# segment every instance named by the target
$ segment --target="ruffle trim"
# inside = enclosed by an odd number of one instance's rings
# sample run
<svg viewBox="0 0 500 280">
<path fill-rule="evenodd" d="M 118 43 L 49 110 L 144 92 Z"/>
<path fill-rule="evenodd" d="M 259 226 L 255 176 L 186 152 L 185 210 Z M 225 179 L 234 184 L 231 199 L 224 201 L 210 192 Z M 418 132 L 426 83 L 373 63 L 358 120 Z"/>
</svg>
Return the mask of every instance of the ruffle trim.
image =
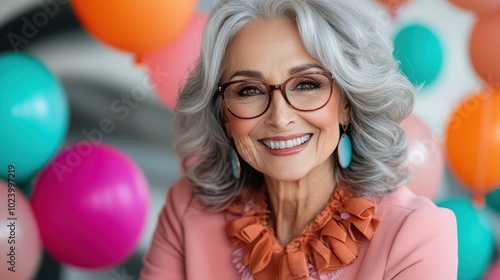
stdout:
<svg viewBox="0 0 500 280">
<path fill-rule="evenodd" d="M 267 223 L 269 212 L 265 198 L 266 194 L 264 190 L 253 196 L 249 194 L 242 195 L 228 207 L 228 211 L 238 216 L 227 223 L 227 233 L 233 245 L 242 249 L 243 255 L 241 262 L 256 280 L 283 280 L 288 279 L 305 280 L 309 279 L 311 269 L 307 266 L 312 264 L 319 275 L 334 272 L 352 263 L 358 255 L 360 243 L 363 238 L 371 239 L 380 222 L 379 218 L 373 216 L 377 206 L 367 199 L 354 197 L 345 187 L 338 187 L 335 191 L 325 209 L 321 211 L 303 232 L 283 248 L 275 237 L 274 231 Z"/>
<path fill-rule="evenodd" d="M 233 263 L 238 272 L 242 276 L 241 280 L 255 280 L 249 271 L 247 267 L 242 264 L 242 261 L 244 253 L 241 248 L 236 248 L 233 253 Z M 307 263 L 308 273 L 309 271 L 310 280 L 338 280 L 343 273 L 343 269 L 340 269 L 333 272 L 329 272 L 325 274 L 319 274 L 311 263 Z"/>
</svg>

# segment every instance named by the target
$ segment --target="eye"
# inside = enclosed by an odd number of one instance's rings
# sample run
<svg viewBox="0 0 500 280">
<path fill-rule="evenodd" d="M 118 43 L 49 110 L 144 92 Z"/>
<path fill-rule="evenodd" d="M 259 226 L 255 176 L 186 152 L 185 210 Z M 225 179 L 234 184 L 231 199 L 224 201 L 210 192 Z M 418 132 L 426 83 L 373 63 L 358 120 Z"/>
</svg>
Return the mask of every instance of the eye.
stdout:
<svg viewBox="0 0 500 280">
<path fill-rule="evenodd" d="M 236 85 L 236 87 L 230 90 L 234 93 L 233 94 L 239 97 L 248 97 L 257 96 L 265 94 L 265 93 L 258 85 L 254 84 L 242 84 L 240 85 Z"/>
<path fill-rule="evenodd" d="M 311 79 L 301 79 L 296 82 L 294 87 L 293 90 L 302 91 L 307 91 L 316 90 L 322 87 L 322 83 L 319 81 L 318 81 Z"/>
</svg>

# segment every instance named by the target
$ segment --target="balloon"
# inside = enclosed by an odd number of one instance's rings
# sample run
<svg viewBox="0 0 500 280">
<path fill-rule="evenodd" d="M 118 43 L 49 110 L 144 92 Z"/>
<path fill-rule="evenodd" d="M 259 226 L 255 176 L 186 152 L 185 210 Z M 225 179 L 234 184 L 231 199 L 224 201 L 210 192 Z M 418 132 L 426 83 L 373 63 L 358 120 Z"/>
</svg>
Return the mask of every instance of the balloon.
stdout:
<svg viewBox="0 0 500 280">
<path fill-rule="evenodd" d="M 458 257 L 459 261 L 458 270 L 458 279 L 471 280 L 476 279 L 480 279 L 486 270 L 492 258 L 495 244 L 494 236 L 491 222 L 488 219 L 483 209 L 478 209 L 472 204 L 470 200 L 463 198 L 449 198 L 437 204 L 441 207 L 449 208 L 455 213 L 457 221 L 458 241 Z"/>
<path fill-rule="evenodd" d="M 484 277 L 483 280 L 496 280 L 500 279 L 500 261 L 498 261 L 491 265 L 488 271 Z"/>
<path fill-rule="evenodd" d="M 181 82 L 182 84 L 188 77 L 189 71 L 194 69 L 195 63 L 200 53 L 201 45 L 201 34 L 207 18 L 207 13 L 197 12 L 182 33 L 171 43 L 159 51 L 147 55 L 145 59 L 148 69 L 150 80 L 154 85 L 158 94 L 167 107 L 171 109 L 175 107 Z"/>
<path fill-rule="evenodd" d="M 500 87 L 500 52 L 498 51 L 500 48 L 500 36 L 498 36 L 500 28 L 500 10 L 490 14 L 484 14 L 479 16 L 471 32 L 469 43 L 469 52 L 472 64 L 476 72 L 482 79 L 485 82 L 491 86 L 496 87 Z M 496 2 L 500 4 L 500 0 Z"/>
<path fill-rule="evenodd" d="M 26 280 L 33 279 L 40 266 L 42 251 L 42 244 L 35 218 L 32 211 L 30 204 L 26 197 L 15 187 L 15 183 L 11 178 L 10 184 L 0 180 L 0 198 L 2 207 L 0 213 L 0 252 L 2 255 L 0 265 L 0 279 L 19 280 Z"/>
<path fill-rule="evenodd" d="M 416 116 L 412 114 L 402 122 L 401 125 L 407 135 L 408 155 L 412 176 L 407 185 L 414 193 L 425 196 L 432 200 L 434 199 L 441 182 L 444 171 L 444 165 L 443 152 L 438 139 L 434 135 L 424 122 Z"/>
<path fill-rule="evenodd" d="M 500 213 L 500 189 L 498 188 L 496 188 L 496 189 L 486 195 L 486 205 L 491 209 L 498 213 Z"/>
<path fill-rule="evenodd" d="M 12 53 L 5 53 L 0 55 L 0 122 L 2 129 L 0 137 L 0 178 L 8 179 L 6 167 L 11 164 L 16 167 L 16 181 L 19 183 L 28 181 L 48 162 L 62 142 L 66 134 L 68 123 L 68 106 L 65 94 L 61 85 L 45 66 L 33 57 L 24 54 Z"/>
<path fill-rule="evenodd" d="M 409 79 L 415 85 L 419 85 L 428 86 L 434 82 L 441 70 L 443 62 L 443 50 L 440 42 L 437 36 L 429 29 L 423 25 L 414 24 L 405 27 L 399 31 L 394 40 L 394 55 L 396 59 L 400 61 L 400 69 Z"/>
<path fill-rule="evenodd" d="M 16 186 L 19 190 L 23 192 L 23 194 L 29 198 L 30 196 L 31 198 L 32 188 L 32 182 L 30 181 L 26 181 L 28 182 L 18 183 Z"/>
<path fill-rule="evenodd" d="M 490 92 L 486 91 L 470 95 L 461 102 L 452 114 L 446 129 L 446 152 L 450 168 L 455 177 L 475 194 L 481 196 L 490 191 L 500 184 L 500 168 L 498 168 L 498 160 L 500 156 L 500 117 L 500 92 Z"/>
<path fill-rule="evenodd" d="M 186 25 L 197 7 L 197 0 L 143 0 L 139 1 L 133 0 L 72 0 L 71 2 L 74 12 L 81 23 L 91 34 L 107 44 L 119 49 L 135 53 L 140 57 L 149 52 L 157 50 L 166 45 L 178 35 Z"/>
<path fill-rule="evenodd" d="M 400 8 L 404 5 L 410 1 L 408 0 L 375 0 L 378 2 L 386 6 L 388 11 L 394 16 L 395 15 L 396 15 Z"/>
<path fill-rule="evenodd" d="M 40 229 L 41 236 L 47 252 L 59 262 L 83 268 L 104 268 L 116 265 L 130 256 L 138 242 L 146 222 L 149 203 L 149 193 L 147 183 L 142 172 L 136 164 L 119 150 L 110 146 L 83 141 L 67 148 L 53 159 L 40 174 L 35 182 L 32 198 L 32 204 Z"/>
<path fill-rule="evenodd" d="M 451 3 L 461 8 L 472 11 L 472 12 L 481 13 L 485 13 L 500 9 L 500 1 L 496 0 L 473 0 L 475 1 L 467 0 L 449 0 Z"/>
<path fill-rule="evenodd" d="M 385 5 L 389 7 L 391 6 L 396 7 L 403 6 L 401 5 L 405 4 L 409 2 L 409 0 L 377 0 L 377 2 L 378 2 Z"/>
</svg>

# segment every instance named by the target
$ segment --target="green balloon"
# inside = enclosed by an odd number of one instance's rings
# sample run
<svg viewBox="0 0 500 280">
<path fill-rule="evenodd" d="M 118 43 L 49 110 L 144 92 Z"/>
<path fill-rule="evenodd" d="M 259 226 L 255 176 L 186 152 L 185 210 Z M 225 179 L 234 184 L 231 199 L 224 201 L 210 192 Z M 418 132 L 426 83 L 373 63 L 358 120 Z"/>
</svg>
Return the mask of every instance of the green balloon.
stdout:
<svg viewBox="0 0 500 280">
<path fill-rule="evenodd" d="M 13 181 L 18 184 L 29 181 L 50 159 L 64 140 L 68 124 L 68 106 L 66 97 L 62 87 L 59 82 L 42 63 L 29 55 L 11 52 L 0 54 L 0 178 Z"/>
<path fill-rule="evenodd" d="M 495 246 L 495 240 L 492 225 L 484 210 L 474 206 L 470 200 L 465 198 L 450 198 L 436 204 L 439 206 L 451 209 L 455 214 L 457 220 L 458 242 L 458 257 L 459 261 L 458 270 L 458 280 L 472 280 L 481 279 L 482 275 L 486 272 L 492 259 Z"/>
<path fill-rule="evenodd" d="M 400 61 L 400 69 L 404 75 L 408 77 L 412 84 L 417 86 L 421 85 L 425 87 L 433 83 L 440 72 L 443 62 L 443 50 L 440 42 L 436 35 L 428 28 L 417 24 L 413 24 L 405 27 L 399 31 L 394 40 L 394 57 Z"/>
</svg>

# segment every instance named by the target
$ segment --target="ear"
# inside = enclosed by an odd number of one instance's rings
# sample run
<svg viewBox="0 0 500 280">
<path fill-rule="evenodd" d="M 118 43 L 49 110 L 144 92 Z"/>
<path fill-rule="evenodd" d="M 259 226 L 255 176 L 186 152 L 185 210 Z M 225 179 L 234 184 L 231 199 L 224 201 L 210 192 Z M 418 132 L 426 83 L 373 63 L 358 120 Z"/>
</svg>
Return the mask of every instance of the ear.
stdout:
<svg viewBox="0 0 500 280">
<path fill-rule="evenodd" d="M 342 95 L 341 100 L 341 101 L 339 105 L 339 123 L 342 125 L 346 125 L 350 123 L 350 105 L 346 97 Z"/>
</svg>

